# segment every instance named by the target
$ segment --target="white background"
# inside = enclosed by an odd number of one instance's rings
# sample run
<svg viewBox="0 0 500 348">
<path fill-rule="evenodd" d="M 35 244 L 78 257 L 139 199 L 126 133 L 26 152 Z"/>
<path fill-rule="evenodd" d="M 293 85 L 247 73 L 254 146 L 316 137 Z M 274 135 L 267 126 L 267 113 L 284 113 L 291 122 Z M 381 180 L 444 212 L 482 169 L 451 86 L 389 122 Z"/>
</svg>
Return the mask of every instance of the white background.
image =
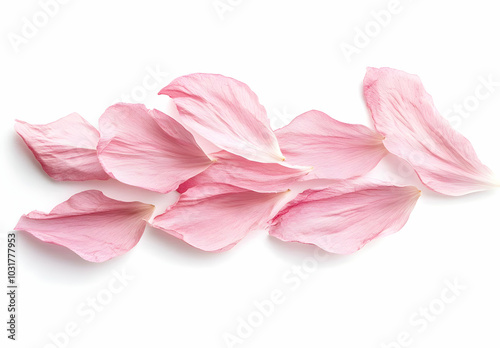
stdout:
<svg viewBox="0 0 500 348">
<path fill-rule="evenodd" d="M 43 171 L 13 129 L 15 118 L 34 123 L 47 123 L 76 111 L 95 125 L 104 108 L 132 93 L 131 100 L 161 107 L 165 100 L 154 95 L 174 77 L 193 72 L 221 73 L 244 81 L 256 92 L 277 127 L 300 113 L 315 108 L 345 122 L 371 124 L 360 90 L 366 66 L 388 66 L 418 74 L 443 114 L 455 104 L 469 103 L 469 117 L 456 120 L 458 129 L 470 139 L 484 163 L 500 174 L 500 86 L 475 105 L 474 93 L 482 78 L 500 81 L 499 10 L 491 0 L 459 1 L 403 0 L 378 34 L 372 12 L 389 8 L 389 0 L 337 1 L 306 1 L 222 0 L 233 9 L 220 16 L 211 0 L 185 1 L 72 0 L 61 6 L 45 24 L 40 4 L 36 0 L 4 1 L 0 13 L 1 47 L 1 203 L 2 261 L 6 256 L 5 235 L 23 214 L 36 209 L 46 211 L 82 190 L 95 188 L 114 198 L 158 204 L 160 212 L 174 199 L 113 182 L 54 182 Z M 282 291 L 284 300 L 237 347 L 382 347 L 407 332 L 411 347 L 499 347 L 500 284 L 498 271 L 500 252 L 499 190 L 455 198 L 441 196 L 425 189 L 407 225 L 397 234 L 374 242 L 352 256 L 334 256 L 312 267 L 313 246 L 281 243 L 262 232 L 251 234 L 231 251 L 219 254 L 204 253 L 150 227 L 132 252 L 103 264 L 89 264 L 62 247 L 48 245 L 18 232 L 19 333 L 15 344 L 6 340 L 7 298 L 1 295 L 1 347 L 52 347 L 51 334 L 66 342 L 61 332 L 74 321 L 79 327 L 64 347 L 225 347 L 224 333 L 237 334 L 238 319 L 256 315 L 255 301 L 268 300 L 273 291 Z M 134 276 L 93 318 L 76 313 L 94 296 L 105 298 L 115 270 Z M 413 173 L 409 175 L 398 160 L 388 156 L 374 174 L 398 182 L 422 186 Z M 369 25 L 371 40 L 348 60 L 340 49 L 341 43 L 352 44 L 357 29 Z M 38 31 L 15 49 L 10 40 L 26 26 L 24 18 L 39 25 Z M 455 280 L 467 288 L 441 309 L 441 293 Z M 432 306 L 437 314 L 428 325 L 411 323 L 421 308 Z M 305 261 L 307 279 L 292 284 L 292 267 L 301 267 Z M 153 81 L 150 69 L 162 71 Z M 7 279 L 3 260 L 0 277 Z"/>
</svg>

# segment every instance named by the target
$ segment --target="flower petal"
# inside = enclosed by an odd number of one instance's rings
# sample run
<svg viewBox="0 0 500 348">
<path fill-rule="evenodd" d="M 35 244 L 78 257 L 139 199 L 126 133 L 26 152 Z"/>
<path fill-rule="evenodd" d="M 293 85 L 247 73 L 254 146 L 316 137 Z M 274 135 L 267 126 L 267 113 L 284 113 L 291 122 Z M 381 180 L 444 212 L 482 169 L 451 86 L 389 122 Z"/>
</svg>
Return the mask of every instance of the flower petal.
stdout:
<svg viewBox="0 0 500 348">
<path fill-rule="evenodd" d="M 420 195 L 420 191 L 416 188 L 411 186 L 404 187 L 379 185 L 371 183 L 357 183 L 353 181 L 342 181 L 337 186 L 319 190 L 307 190 L 300 194 L 286 206 L 273 220 L 269 231 L 270 235 L 287 242 L 298 242 L 316 245 L 329 252 L 341 254 L 353 253 L 375 238 L 387 235 L 398 231 L 404 226 Z"/>
<path fill-rule="evenodd" d="M 191 130 L 220 148 L 227 151 L 254 161 L 268 163 L 283 161 L 284 159 L 275 136 L 271 129 L 264 106 L 260 105 L 257 97 L 248 86 L 241 82 L 224 76 L 211 74 L 193 74 L 177 78 L 159 92 L 173 98 L 179 112 L 179 122 Z"/>
<path fill-rule="evenodd" d="M 48 214 L 36 211 L 23 215 L 14 230 L 24 230 L 42 241 L 64 246 L 71 250 L 87 261 L 96 262 L 102 262 L 123 254 L 133 248 L 141 237 L 154 210 L 154 206 L 138 202 L 123 202 L 106 197 L 101 191 L 91 190 L 79 193 L 57 206 Z"/>
<path fill-rule="evenodd" d="M 210 155 L 215 159 L 215 163 L 203 172 L 180 185 L 177 191 L 181 193 L 192 187 L 204 184 L 217 183 L 228 184 L 249 190 L 260 192 L 275 192 L 288 190 L 294 183 L 308 174 L 313 169 L 309 167 L 291 166 L 284 162 L 276 163 L 266 163 L 254 162 L 225 151 L 221 151 Z"/>
<path fill-rule="evenodd" d="M 357 176 L 361 176 L 373 169 L 388 152 L 382 143 L 383 137 L 365 126 L 340 122 L 319 111 L 313 110 L 297 116 L 286 126 L 275 131 L 281 150 L 289 163 L 312 166 L 314 167 L 313 176 L 324 179 L 346 179 Z"/>
<path fill-rule="evenodd" d="M 33 153 L 46 173 L 55 180 L 64 181 L 105 180 L 110 178 L 102 168 L 97 157 L 96 149 L 99 138 L 99 132 L 78 114 L 73 113 L 54 122 L 43 125 L 33 125 L 23 121 L 16 120 L 15 129 Z"/>
<path fill-rule="evenodd" d="M 377 130 L 386 137 L 384 144 L 390 152 L 408 161 L 413 167 L 424 184 L 434 191 L 449 195 L 456 196 L 487 189 L 497 184 L 493 174 L 489 168 L 482 164 L 469 141 L 462 135 L 452 128 L 448 121 L 439 114 L 434 105 L 432 98 L 425 90 L 418 76 L 388 68 L 377 69 L 369 68 L 364 80 L 364 94 Z"/>
<path fill-rule="evenodd" d="M 107 109 L 100 119 L 99 123 L 101 134 L 101 139 L 98 145 L 98 155 L 103 167 L 109 175 L 124 183 L 154 191 L 165 193 L 175 190 L 182 182 L 198 174 L 210 166 L 212 162 L 197 145 L 192 135 L 175 120 L 157 110 L 148 110 L 143 104 L 122 104 L 114 105 Z"/>
<path fill-rule="evenodd" d="M 152 225 L 176 237 L 197 248 L 207 251 L 222 251 L 229 250 L 251 231 L 265 228 L 268 220 L 272 218 L 278 211 L 283 201 L 287 196 L 288 192 L 276 193 L 259 193 L 229 185 L 219 184 L 213 184 L 194 187 L 181 195 L 177 204 L 170 207 L 165 213 L 154 218 Z"/>
</svg>

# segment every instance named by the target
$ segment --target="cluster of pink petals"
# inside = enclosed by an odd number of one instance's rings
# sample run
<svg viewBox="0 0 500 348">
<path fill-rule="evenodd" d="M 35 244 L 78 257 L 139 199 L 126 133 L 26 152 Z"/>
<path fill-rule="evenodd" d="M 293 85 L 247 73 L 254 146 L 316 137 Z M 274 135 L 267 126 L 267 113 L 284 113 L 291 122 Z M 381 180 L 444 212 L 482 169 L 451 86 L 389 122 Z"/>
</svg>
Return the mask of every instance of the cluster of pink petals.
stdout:
<svg viewBox="0 0 500 348">
<path fill-rule="evenodd" d="M 138 202 L 122 202 L 107 197 L 98 191 L 85 191 L 73 196 L 47 214 L 35 211 L 21 218 L 15 229 L 27 231 L 40 240 L 65 246 L 90 262 L 102 262 L 125 253 L 136 245 L 148 224 L 205 251 L 223 251 L 231 248 L 252 231 L 267 229 L 270 235 L 282 240 L 316 245 L 329 252 L 343 254 L 355 252 L 373 239 L 396 232 L 405 225 L 421 193 L 416 187 L 371 182 L 364 178 L 389 152 L 411 163 L 425 187 L 447 195 L 462 195 L 500 185 L 490 170 L 480 162 L 471 144 L 441 117 L 417 76 L 387 68 L 369 68 L 364 81 L 364 95 L 375 125 L 375 131 L 365 126 L 342 123 L 319 111 L 313 110 L 298 116 L 287 126 L 273 132 L 264 107 L 247 85 L 231 78 L 210 74 L 194 74 L 177 78 L 159 92 L 172 98 L 177 110 L 171 114 L 149 109 L 140 104 L 117 104 L 108 108 L 100 118 L 98 131 L 76 113 L 46 125 L 33 125 L 17 120 L 16 129 L 47 173 L 56 180 L 104 180 L 113 178 L 126 184 L 162 193 L 178 190 L 179 200 L 162 214 L 153 217 L 154 206 Z"/>
</svg>

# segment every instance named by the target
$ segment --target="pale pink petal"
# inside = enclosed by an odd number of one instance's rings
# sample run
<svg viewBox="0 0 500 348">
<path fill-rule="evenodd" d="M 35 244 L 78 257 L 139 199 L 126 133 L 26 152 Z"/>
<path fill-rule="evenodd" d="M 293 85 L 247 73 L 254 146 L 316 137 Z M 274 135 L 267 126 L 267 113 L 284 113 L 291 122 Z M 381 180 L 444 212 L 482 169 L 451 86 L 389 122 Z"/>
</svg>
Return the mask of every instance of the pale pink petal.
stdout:
<svg viewBox="0 0 500 348">
<path fill-rule="evenodd" d="M 272 192 L 285 191 L 291 188 L 292 185 L 300 179 L 304 178 L 312 169 L 311 167 L 304 167 L 288 165 L 286 162 L 274 163 L 266 163 L 254 162 L 225 151 L 221 151 L 210 155 L 216 162 L 203 172 L 192 178 L 180 185 L 177 191 L 183 193 L 188 189 L 198 185 L 214 183 L 220 183 L 233 185 L 242 188 L 259 192 Z"/>
<path fill-rule="evenodd" d="M 254 161 L 267 163 L 278 162 L 284 160 L 276 138 L 270 127 L 265 109 L 259 102 L 257 97 L 248 86 L 241 82 L 224 76 L 211 74 L 192 74 L 175 79 L 158 93 L 167 95 L 173 99 L 179 111 L 179 122 L 191 130 L 220 148 L 227 151 Z"/>
<path fill-rule="evenodd" d="M 413 167 L 424 184 L 432 190 L 449 195 L 456 196 L 487 189 L 498 184 L 489 168 L 482 164 L 469 141 L 462 135 L 451 127 L 448 121 L 439 114 L 434 105 L 432 98 L 425 90 L 418 76 L 388 68 L 377 69 L 369 68 L 364 80 L 364 92 L 367 104 L 371 112 L 377 131 L 385 136 L 384 144 L 390 152 L 408 161 Z"/>
<path fill-rule="evenodd" d="M 153 226 L 170 234 L 201 250 L 210 251 L 222 251 L 230 249 L 251 231 L 265 228 L 268 222 L 278 211 L 289 192 L 277 193 L 259 193 L 229 185 L 219 184 L 211 184 L 194 187 L 182 194 L 177 204 L 170 207 L 167 212 L 156 217 L 153 222 Z"/>
<path fill-rule="evenodd" d="M 316 178 L 331 179 L 345 179 L 364 175 L 374 168 L 388 152 L 382 143 L 383 137 L 365 126 L 340 122 L 319 111 L 313 110 L 297 116 L 289 125 L 275 131 L 281 150 L 289 163 L 315 167 L 312 173 Z"/>
<path fill-rule="evenodd" d="M 154 210 L 154 206 L 138 202 L 123 202 L 106 197 L 101 191 L 90 190 L 79 193 L 57 206 L 48 214 L 42 212 L 34 211 L 21 217 L 15 229 L 26 231 L 42 241 L 63 246 L 71 250 L 87 261 L 96 262 L 102 262 L 123 254 L 132 249 L 139 241 Z"/>
<path fill-rule="evenodd" d="M 33 153 L 46 173 L 55 180 L 66 181 L 103 180 L 109 179 L 109 177 L 102 168 L 98 160 L 96 149 L 99 138 L 99 132 L 78 114 L 73 113 L 54 122 L 43 125 L 33 125 L 22 121 L 16 120 L 15 129 Z"/>
<path fill-rule="evenodd" d="M 154 191 L 165 193 L 175 190 L 184 181 L 198 174 L 210 166 L 212 162 L 197 145 L 192 135 L 173 119 L 157 110 L 148 110 L 143 104 L 117 104 L 107 109 L 100 119 L 99 124 L 101 136 L 98 147 L 98 156 L 103 167 L 109 175 L 124 183 Z"/>
<path fill-rule="evenodd" d="M 272 220 L 269 234 L 284 241 L 297 242 L 316 245 L 329 252 L 341 254 L 348 254 L 357 251 L 370 241 L 376 238 L 396 232 L 404 226 L 420 195 L 420 191 L 416 188 L 411 186 L 402 187 L 345 181 L 339 183 L 334 187 L 318 190 L 308 190 L 300 194 L 293 200 Z"/>
</svg>

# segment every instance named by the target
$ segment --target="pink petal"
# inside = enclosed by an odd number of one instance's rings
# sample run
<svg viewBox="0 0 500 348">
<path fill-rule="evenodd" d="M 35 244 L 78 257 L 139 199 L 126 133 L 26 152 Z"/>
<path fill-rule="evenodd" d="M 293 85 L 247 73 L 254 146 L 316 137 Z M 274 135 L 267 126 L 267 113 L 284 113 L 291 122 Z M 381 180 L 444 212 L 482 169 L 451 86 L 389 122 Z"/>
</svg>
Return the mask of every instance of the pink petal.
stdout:
<svg viewBox="0 0 500 348">
<path fill-rule="evenodd" d="M 242 82 L 221 75 L 205 74 L 194 74 L 177 78 L 158 93 L 172 97 L 179 111 L 179 122 L 191 130 L 220 148 L 229 152 L 257 162 L 278 162 L 284 160 L 276 138 L 271 129 L 264 106 L 260 105 L 257 96 Z"/>
<path fill-rule="evenodd" d="M 251 231 L 265 228 L 267 221 L 277 213 L 283 201 L 287 196 L 288 192 L 278 193 L 258 193 L 229 185 L 219 184 L 212 184 L 193 187 L 181 195 L 177 204 L 169 208 L 165 213 L 154 218 L 153 227 L 161 229 L 195 247 L 207 251 L 222 251 L 230 249 Z"/>
<path fill-rule="evenodd" d="M 489 168 L 482 164 L 469 141 L 462 135 L 452 128 L 448 121 L 439 114 L 434 105 L 432 98 L 425 90 L 418 76 L 388 68 L 377 69 L 369 68 L 364 80 L 364 94 L 377 130 L 386 137 L 384 144 L 390 152 L 406 160 L 411 164 L 424 184 L 434 191 L 449 195 L 456 196 L 487 189 L 498 184 Z"/>
<path fill-rule="evenodd" d="M 32 125 L 23 121 L 16 120 L 15 129 L 33 153 L 46 173 L 55 180 L 66 181 L 103 180 L 109 179 L 109 177 L 102 168 L 98 160 L 96 149 L 99 138 L 99 132 L 78 114 L 73 113 L 54 122 L 44 125 Z"/>
<path fill-rule="evenodd" d="M 101 134 L 101 139 L 98 146 L 98 155 L 103 167 L 109 175 L 124 183 L 154 191 L 165 193 L 175 190 L 184 181 L 198 174 L 210 166 L 212 162 L 197 145 L 192 135 L 175 120 L 157 110 L 149 110 L 142 104 L 117 104 L 107 109 L 100 119 L 99 123 Z"/>
<path fill-rule="evenodd" d="M 258 192 L 268 192 L 287 191 L 296 182 L 308 174 L 313 169 L 309 167 L 290 166 L 284 162 L 276 163 L 267 163 L 253 162 L 242 157 L 223 151 L 210 155 L 215 159 L 215 163 L 203 172 L 182 184 L 177 191 L 183 193 L 188 189 L 198 185 L 214 183 L 220 183 L 233 185 L 242 188 Z"/>
<path fill-rule="evenodd" d="M 315 167 L 313 173 L 317 178 L 330 179 L 345 179 L 366 174 L 375 167 L 388 152 L 382 143 L 383 137 L 365 126 L 339 122 L 322 112 L 314 110 L 297 116 L 289 125 L 275 131 L 281 150 L 289 163 Z"/>
<path fill-rule="evenodd" d="M 122 202 L 107 197 L 99 191 L 91 190 L 79 193 L 57 206 L 48 214 L 42 212 L 34 211 L 27 215 L 23 215 L 14 230 L 24 230 L 42 241 L 64 246 L 71 250 L 87 261 L 96 262 L 102 262 L 123 254 L 130 250 L 137 244 L 145 229 L 146 225 L 154 210 L 154 206 L 138 202 Z"/>
<path fill-rule="evenodd" d="M 335 187 L 318 190 L 308 190 L 300 194 L 293 200 L 273 219 L 269 233 L 273 236 L 284 241 L 314 244 L 329 252 L 341 254 L 348 254 L 357 251 L 370 241 L 376 238 L 396 232 L 404 226 L 420 195 L 420 191 L 414 187 L 381 186 L 375 184 L 363 183 L 359 184 L 352 181 L 342 181 Z"/>
</svg>

